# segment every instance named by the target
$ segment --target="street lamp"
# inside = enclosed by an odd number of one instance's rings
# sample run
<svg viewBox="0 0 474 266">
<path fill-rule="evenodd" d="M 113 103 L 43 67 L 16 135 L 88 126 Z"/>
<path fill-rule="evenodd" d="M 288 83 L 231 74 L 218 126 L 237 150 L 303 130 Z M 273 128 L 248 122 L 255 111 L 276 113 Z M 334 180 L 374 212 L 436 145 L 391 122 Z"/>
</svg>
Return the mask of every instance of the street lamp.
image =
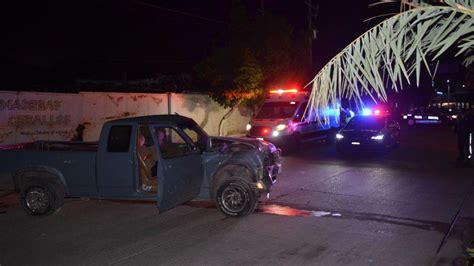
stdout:
<svg viewBox="0 0 474 266">
<path fill-rule="evenodd" d="M 449 106 L 450 100 L 450 81 L 449 79 L 445 82 L 447 82 L 447 100 Z"/>
</svg>

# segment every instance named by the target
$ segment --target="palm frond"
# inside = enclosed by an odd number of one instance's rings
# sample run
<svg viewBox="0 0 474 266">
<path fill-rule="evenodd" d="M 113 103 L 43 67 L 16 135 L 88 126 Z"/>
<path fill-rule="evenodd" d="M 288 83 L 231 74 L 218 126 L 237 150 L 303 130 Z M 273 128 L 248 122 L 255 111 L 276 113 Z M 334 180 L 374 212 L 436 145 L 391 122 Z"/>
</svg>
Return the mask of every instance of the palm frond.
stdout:
<svg viewBox="0 0 474 266">
<path fill-rule="evenodd" d="M 403 89 L 403 82 L 410 84 L 411 76 L 416 75 L 416 84 L 419 85 L 422 66 L 433 76 L 429 63 L 434 61 L 450 48 L 454 47 L 459 50 L 457 54 L 467 56 L 465 64 L 473 63 L 472 51 L 474 46 L 474 0 L 445 0 L 445 6 L 421 6 L 399 14 L 388 19 L 371 29 L 355 40 L 327 63 L 307 86 L 313 86 L 306 112 L 317 121 L 328 120 L 324 115 L 315 110 L 337 107 L 338 99 L 350 99 L 355 101 L 357 105 L 363 106 L 363 97 L 368 96 L 375 102 L 387 101 L 387 91 L 391 89 L 397 92 Z"/>
</svg>

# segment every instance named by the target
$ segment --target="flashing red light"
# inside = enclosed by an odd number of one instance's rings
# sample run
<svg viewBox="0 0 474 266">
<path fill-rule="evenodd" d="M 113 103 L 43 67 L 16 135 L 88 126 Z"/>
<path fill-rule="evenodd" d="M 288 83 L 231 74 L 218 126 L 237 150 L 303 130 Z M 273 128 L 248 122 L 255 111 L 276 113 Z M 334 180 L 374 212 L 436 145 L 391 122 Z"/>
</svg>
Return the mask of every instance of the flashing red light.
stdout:
<svg viewBox="0 0 474 266">
<path fill-rule="evenodd" d="M 381 111 L 379 110 L 375 110 L 374 113 L 376 115 L 380 115 L 381 113 Z"/>
<path fill-rule="evenodd" d="M 263 135 L 268 135 L 269 131 L 266 127 L 265 129 L 262 130 Z"/>
<path fill-rule="evenodd" d="M 298 89 L 276 89 L 274 90 L 270 90 L 271 95 L 272 94 L 276 94 L 291 93 L 297 93 L 298 91 Z"/>
</svg>

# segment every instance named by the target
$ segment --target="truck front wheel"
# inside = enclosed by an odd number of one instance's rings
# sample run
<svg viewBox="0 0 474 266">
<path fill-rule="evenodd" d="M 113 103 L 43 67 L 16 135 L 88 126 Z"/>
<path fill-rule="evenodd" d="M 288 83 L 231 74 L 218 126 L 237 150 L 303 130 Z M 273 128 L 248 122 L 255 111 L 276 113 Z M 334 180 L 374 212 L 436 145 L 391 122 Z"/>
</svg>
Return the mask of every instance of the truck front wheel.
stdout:
<svg viewBox="0 0 474 266">
<path fill-rule="evenodd" d="M 254 211 L 257 205 L 257 199 L 254 191 L 246 181 L 240 178 L 236 177 L 230 177 L 222 181 L 218 187 L 216 195 L 216 201 L 217 205 L 221 212 L 228 216 L 234 217 L 238 217 L 245 216 L 249 214 Z"/>
<path fill-rule="evenodd" d="M 20 201 L 22 206 L 28 214 L 36 216 L 48 215 L 52 214 L 57 211 L 61 208 L 64 202 L 64 196 L 60 193 L 58 189 L 51 185 L 46 183 L 39 183 L 26 186 L 21 192 L 20 197 Z"/>
</svg>

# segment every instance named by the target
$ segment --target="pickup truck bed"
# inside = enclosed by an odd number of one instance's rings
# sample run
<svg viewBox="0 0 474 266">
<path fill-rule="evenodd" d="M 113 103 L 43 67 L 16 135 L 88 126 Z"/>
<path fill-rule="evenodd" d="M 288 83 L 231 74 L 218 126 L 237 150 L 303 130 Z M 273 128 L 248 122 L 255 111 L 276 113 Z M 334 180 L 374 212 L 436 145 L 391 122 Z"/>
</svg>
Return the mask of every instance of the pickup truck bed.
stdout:
<svg viewBox="0 0 474 266">
<path fill-rule="evenodd" d="M 55 175 L 59 174 L 63 182 L 69 186 L 65 192 L 67 196 L 97 196 L 95 175 L 96 173 L 96 162 L 98 143 L 94 142 L 71 142 L 49 141 L 38 141 L 36 142 L 23 143 L 12 145 L 4 145 L 0 146 L 0 160 L 2 163 L 2 173 L 9 173 L 9 177 L 2 178 L 13 178 L 13 175 L 17 174 L 17 170 L 37 172 L 42 171 L 44 175 Z"/>
<path fill-rule="evenodd" d="M 12 150 L 17 151 L 23 150 L 34 151 L 90 151 L 97 152 L 98 148 L 98 142 L 76 142 L 54 141 L 38 141 L 34 142 L 30 142 L 22 143 L 11 145 L 0 145 L 0 151 Z"/>
</svg>

